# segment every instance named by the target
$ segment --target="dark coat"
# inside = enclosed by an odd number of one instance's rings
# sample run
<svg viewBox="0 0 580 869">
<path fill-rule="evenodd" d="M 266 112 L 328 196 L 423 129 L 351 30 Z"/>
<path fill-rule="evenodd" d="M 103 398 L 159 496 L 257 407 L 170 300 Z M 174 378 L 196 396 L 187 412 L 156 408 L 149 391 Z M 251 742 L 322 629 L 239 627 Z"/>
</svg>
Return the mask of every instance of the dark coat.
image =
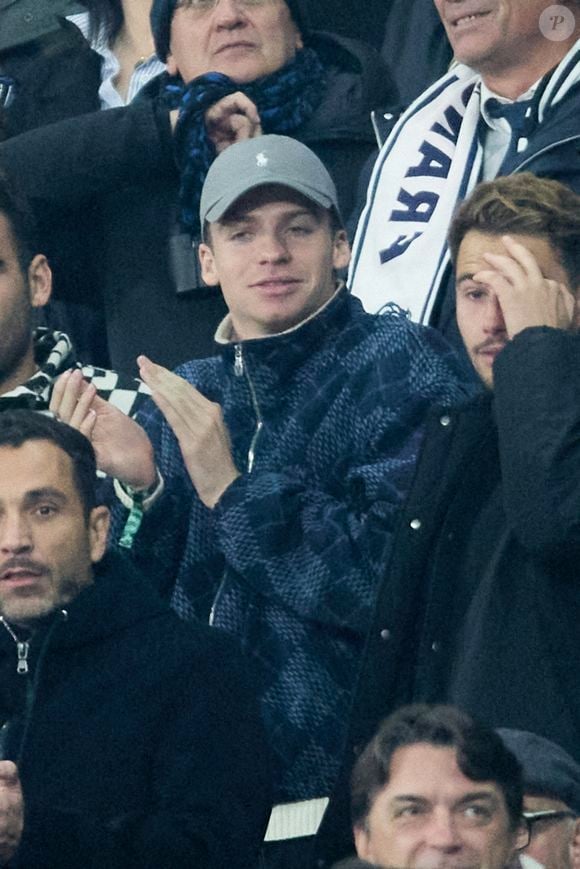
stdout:
<svg viewBox="0 0 580 869">
<path fill-rule="evenodd" d="M 220 289 L 200 286 L 196 251 L 192 251 L 190 237 L 176 232 L 178 178 L 168 111 L 160 108 L 157 93 L 159 81 L 153 80 L 144 90 L 143 97 L 129 107 L 91 114 L 14 138 L 0 145 L 0 163 L 33 200 L 55 272 L 57 296 L 91 306 L 103 297 L 111 365 L 121 371 L 135 372 L 135 357 L 142 352 L 170 368 L 189 359 L 214 353 L 214 331 L 226 311 Z M 378 54 L 362 44 L 318 33 L 309 39 L 328 71 L 326 94 L 312 119 L 293 133 L 319 155 L 337 184 L 341 209 L 346 217 L 353 206 L 358 172 L 375 145 L 369 111 L 389 98 L 389 79 Z M 86 224 L 90 221 L 90 230 L 62 248 L 61 225 L 70 227 L 80 215 Z M 83 357 L 94 361 L 91 349 L 81 346 L 74 324 L 63 323 Z"/>
<path fill-rule="evenodd" d="M 454 702 L 491 725 L 534 731 L 558 743 L 580 760 L 580 434 L 580 335 L 544 328 L 524 330 L 504 349 L 494 365 L 495 390 L 453 410 L 435 412 L 428 427 L 412 487 L 393 542 L 392 555 L 378 599 L 352 715 L 349 744 L 340 782 L 319 834 L 318 851 L 323 867 L 349 851 L 348 780 L 354 757 L 375 732 L 381 720 L 405 702 Z"/>
<path fill-rule="evenodd" d="M 78 598 L 34 634 L 30 644 L 28 675 L 16 674 L 16 645 L 7 631 L 0 625 L 0 712 L 9 721 L 4 756 L 18 762 L 25 803 L 24 835 L 14 865 L 23 869 L 130 869 L 194 867 L 201 869 L 252 869 L 267 818 L 269 786 L 262 732 L 238 647 L 218 630 L 181 623 L 119 557 L 111 553 L 97 569 L 96 582 L 82 591 Z"/>
<path fill-rule="evenodd" d="M 101 81 L 101 57 L 93 51 L 77 27 L 64 19 L 58 19 L 53 13 L 45 23 L 47 30 L 16 44 L 0 45 L 0 74 L 7 76 L 14 82 L 13 98 L 3 114 L 3 137 L 11 137 L 43 125 L 54 123 L 69 117 L 98 110 L 100 106 L 98 91 Z M 27 14 L 19 0 L 13 7 L 18 10 L 21 24 Z M 0 10 L 1 38 L 6 37 L 2 16 L 6 14 Z M 75 4 L 69 4 L 71 13 L 83 10 Z M 33 23 L 41 18 L 30 13 Z"/>
</svg>

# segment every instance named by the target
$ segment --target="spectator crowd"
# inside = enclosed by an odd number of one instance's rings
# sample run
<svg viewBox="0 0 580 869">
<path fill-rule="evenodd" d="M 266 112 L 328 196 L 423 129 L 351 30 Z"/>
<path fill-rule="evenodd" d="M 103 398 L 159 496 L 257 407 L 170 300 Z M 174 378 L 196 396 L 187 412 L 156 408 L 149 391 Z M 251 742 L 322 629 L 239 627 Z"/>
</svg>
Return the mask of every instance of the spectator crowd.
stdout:
<svg viewBox="0 0 580 869">
<path fill-rule="evenodd" d="M 15 869 L 357 869 L 580 869 L 580 0 L 426 0 L 328 4 L 279 0 L 0 0 L 0 865 Z"/>
</svg>

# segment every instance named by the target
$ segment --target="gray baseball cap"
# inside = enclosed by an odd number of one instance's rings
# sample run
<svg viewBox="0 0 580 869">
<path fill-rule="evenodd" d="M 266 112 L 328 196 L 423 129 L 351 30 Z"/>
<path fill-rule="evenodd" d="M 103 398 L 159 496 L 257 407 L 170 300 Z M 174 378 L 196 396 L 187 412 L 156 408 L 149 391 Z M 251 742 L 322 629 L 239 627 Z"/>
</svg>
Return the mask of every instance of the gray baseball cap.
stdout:
<svg viewBox="0 0 580 869">
<path fill-rule="evenodd" d="M 200 222 L 202 229 L 205 222 L 213 223 L 219 220 L 238 199 L 249 191 L 261 186 L 274 184 L 284 186 L 296 191 L 325 209 L 333 209 L 342 223 L 336 189 L 328 172 L 317 156 L 305 145 L 293 138 L 277 135 L 267 135 L 241 141 L 227 148 L 218 156 L 209 169 L 202 191 L 200 205 Z"/>
</svg>

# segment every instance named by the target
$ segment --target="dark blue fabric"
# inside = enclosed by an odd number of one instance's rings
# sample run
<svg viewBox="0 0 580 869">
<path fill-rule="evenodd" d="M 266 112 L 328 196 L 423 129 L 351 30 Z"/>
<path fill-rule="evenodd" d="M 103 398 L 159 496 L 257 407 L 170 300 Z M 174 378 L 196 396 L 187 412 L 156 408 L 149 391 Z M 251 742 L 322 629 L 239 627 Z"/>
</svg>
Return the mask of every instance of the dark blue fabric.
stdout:
<svg viewBox="0 0 580 869">
<path fill-rule="evenodd" d="M 359 300 L 341 292 L 314 318 L 286 333 L 237 345 L 245 363 L 242 373 L 236 375 L 234 345 L 224 345 L 221 357 L 188 363 L 177 372 L 222 407 L 240 477 L 228 489 L 212 512 L 205 507 L 194 492 L 175 437 L 157 410 L 141 415 L 141 420 L 151 438 L 165 485 L 165 494 L 146 517 L 135 543 L 137 559 L 151 567 L 182 617 L 207 619 L 213 603 L 214 623 L 239 637 L 248 655 L 275 759 L 275 802 L 319 797 L 328 794 L 337 774 L 352 693 L 377 584 L 382 574 L 397 512 L 411 481 L 424 416 L 431 402 L 456 400 L 464 394 L 456 359 L 436 334 L 408 321 L 401 311 L 374 317 L 364 312 Z M 256 446 L 253 471 L 247 471 L 248 452 L 256 431 L 257 407 L 263 424 Z"/>
<path fill-rule="evenodd" d="M 185 86 L 181 79 L 171 78 L 167 83 L 164 96 L 170 108 L 179 108 L 179 117 L 175 132 L 175 146 L 178 165 L 181 173 L 180 194 L 180 218 L 182 226 L 194 236 L 199 234 L 199 203 L 203 184 L 208 170 L 216 155 L 215 149 L 207 134 L 203 117 L 209 108 L 228 95 L 241 91 L 256 104 L 264 133 L 288 134 L 310 119 L 321 102 L 326 89 L 326 77 L 325 70 L 315 51 L 311 49 L 303 49 L 297 53 L 294 59 L 276 72 L 248 84 L 240 84 L 222 73 L 211 72 L 198 77 Z"/>
</svg>

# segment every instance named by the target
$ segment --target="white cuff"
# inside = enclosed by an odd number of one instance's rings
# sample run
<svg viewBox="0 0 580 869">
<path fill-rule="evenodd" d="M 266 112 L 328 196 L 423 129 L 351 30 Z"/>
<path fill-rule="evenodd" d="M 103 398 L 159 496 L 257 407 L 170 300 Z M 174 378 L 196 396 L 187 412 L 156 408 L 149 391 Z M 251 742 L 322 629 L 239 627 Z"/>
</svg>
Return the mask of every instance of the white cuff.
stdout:
<svg viewBox="0 0 580 869">
<path fill-rule="evenodd" d="M 124 484 L 118 479 L 114 478 L 114 489 L 118 499 L 128 510 L 132 510 L 136 502 L 140 502 L 141 507 L 144 513 L 155 503 L 164 490 L 164 480 L 158 468 L 156 466 L 156 480 L 153 486 L 146 490 L 138 491 L 129 486 Z"/>
</svg>

